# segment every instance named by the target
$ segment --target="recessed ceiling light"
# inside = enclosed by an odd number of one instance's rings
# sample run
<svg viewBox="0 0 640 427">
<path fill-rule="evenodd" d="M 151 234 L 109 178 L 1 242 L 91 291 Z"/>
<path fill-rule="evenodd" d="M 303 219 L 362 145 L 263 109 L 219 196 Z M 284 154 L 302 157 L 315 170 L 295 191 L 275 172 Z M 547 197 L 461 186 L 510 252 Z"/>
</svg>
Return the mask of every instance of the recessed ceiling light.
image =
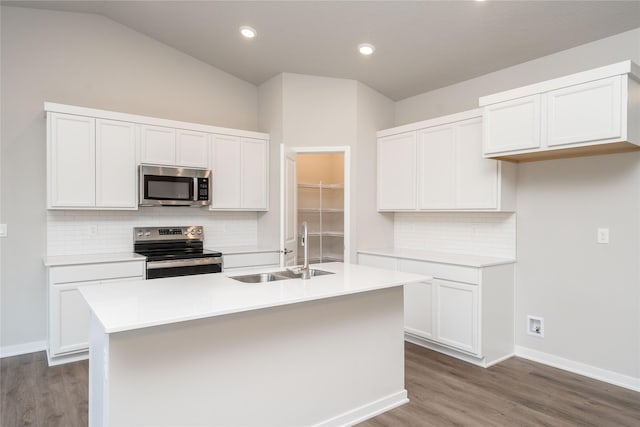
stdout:
<svg viewBox="0 0 640 427">
<path fill-rule="evenodd" d="M 240 29 L 240 33 L 246 38 L 254 38 L 257 34 L 256 30 L 249 26 L 241 26 Z"/>
<path fill-rule="evenodd" d="M 371 55 L 375 50 L 375 46 L 372 45 L 367 43 L 363 43 L 358 45 L 358 51 L 363 55 Z"/>
</svg>

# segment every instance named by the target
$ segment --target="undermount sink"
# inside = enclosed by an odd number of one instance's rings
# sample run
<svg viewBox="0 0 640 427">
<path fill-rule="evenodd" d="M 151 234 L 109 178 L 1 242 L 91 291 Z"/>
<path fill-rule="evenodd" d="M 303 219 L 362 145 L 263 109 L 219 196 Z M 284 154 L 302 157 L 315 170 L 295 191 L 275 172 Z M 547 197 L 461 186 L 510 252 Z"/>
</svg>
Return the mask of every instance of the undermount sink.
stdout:
<svg viewBox="0 0 640 427">
<path fill-rule="evenodd" d="M 281 280 L 294 279 L 302 277 L 302 273 L 296 272 L 289 270 L 284 270 L 280 271 L 267 273 L 260 273 L 238 276 L 232 276 L 229 278 L 246 283 L 263 283 Z M 317 269 L 310 269 L 310 276 L 313 277 L 324 275 L 334 274 L 336 273 Z"/>
</svg>

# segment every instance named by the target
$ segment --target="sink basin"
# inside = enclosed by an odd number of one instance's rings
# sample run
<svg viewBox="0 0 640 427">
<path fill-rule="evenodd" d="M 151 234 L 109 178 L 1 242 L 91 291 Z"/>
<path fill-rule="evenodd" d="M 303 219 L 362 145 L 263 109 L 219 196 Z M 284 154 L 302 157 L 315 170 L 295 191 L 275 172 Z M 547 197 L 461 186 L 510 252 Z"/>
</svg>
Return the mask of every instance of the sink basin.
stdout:
<svg viewBox="0 0 640 427">
<path fill-rule="evenodd" d="M 254 274 L 238 276 L 230 277 L 232 279 L 246 283 L 259 283 L 270 282 L 280 280 L 285 280 L 291 278 L 285 276 L 279 275 L 275 273 L 257 273 L 259 274 Z"/>
<path fill-rule="evenodd" d="M 260 273 L 238 276 L 232 276 L 231 279 L 246 283 L 264 283 L 282 280 L 301 278 L 303 274 L 289 270 L 283 270 L 281 271 L 266 273 Z M 333 274 L 336 273 L 317 269 L 310 269 L 310 273 L 311 277 Z"/>
</svg>

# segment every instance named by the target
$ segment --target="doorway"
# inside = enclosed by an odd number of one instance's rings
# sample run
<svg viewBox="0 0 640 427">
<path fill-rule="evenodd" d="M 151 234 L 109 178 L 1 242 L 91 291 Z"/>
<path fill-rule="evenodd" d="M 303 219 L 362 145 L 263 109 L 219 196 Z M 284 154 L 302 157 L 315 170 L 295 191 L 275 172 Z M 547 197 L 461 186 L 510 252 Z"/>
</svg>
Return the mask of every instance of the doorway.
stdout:
<svg viewBox="0 0 640 427">
<path fill-rule="evenodd" d="M 300 244 L 300 234 L 303 222 L 307 222 L 309 234 L 309 263 L 334 262 L 349 262 L 350 228 L 350 147 L 296 147 L 288 148 L 283 145 L 281 149 L 282 162 L 281 177 L 281 247 L 283 255 L 282 266 L 303 264 L 304 253 Z"/>
<path fill-rule="evenodd" d="M 345 197 L 344 186 L 344 153 L 333 153 L 316 152 L 312 153 L 297 153 L 297 210 L 298 224 L 307 223 L 309 240 L 309 263 L 336 262 L 343 262 L 345 249 L 344 240 Z M 297 255 L 297 264 L 303 264 L 303 254 L 300 250 Z"/>
</svg>

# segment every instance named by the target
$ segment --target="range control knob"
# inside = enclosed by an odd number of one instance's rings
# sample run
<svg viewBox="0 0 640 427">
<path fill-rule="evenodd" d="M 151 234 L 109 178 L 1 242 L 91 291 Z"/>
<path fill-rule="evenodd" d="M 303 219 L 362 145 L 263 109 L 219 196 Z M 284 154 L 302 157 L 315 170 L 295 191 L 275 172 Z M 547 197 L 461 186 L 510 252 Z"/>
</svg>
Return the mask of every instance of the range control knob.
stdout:
<svg viewBox="0 0 640 427">
<path fill-rule="evenodd" d="M 147 237 L 148 237 L 152 234 L 151 233 L 150 231 L 146 231 L 145 233 L 144 231 L 144 236 Z"/>
<path fill-rule="evenodd" d="M 197 232 L 198 235 L 201 235 L 202 234 L 202 230 L 200 229 L 198 229 Z"/>
</svg>

